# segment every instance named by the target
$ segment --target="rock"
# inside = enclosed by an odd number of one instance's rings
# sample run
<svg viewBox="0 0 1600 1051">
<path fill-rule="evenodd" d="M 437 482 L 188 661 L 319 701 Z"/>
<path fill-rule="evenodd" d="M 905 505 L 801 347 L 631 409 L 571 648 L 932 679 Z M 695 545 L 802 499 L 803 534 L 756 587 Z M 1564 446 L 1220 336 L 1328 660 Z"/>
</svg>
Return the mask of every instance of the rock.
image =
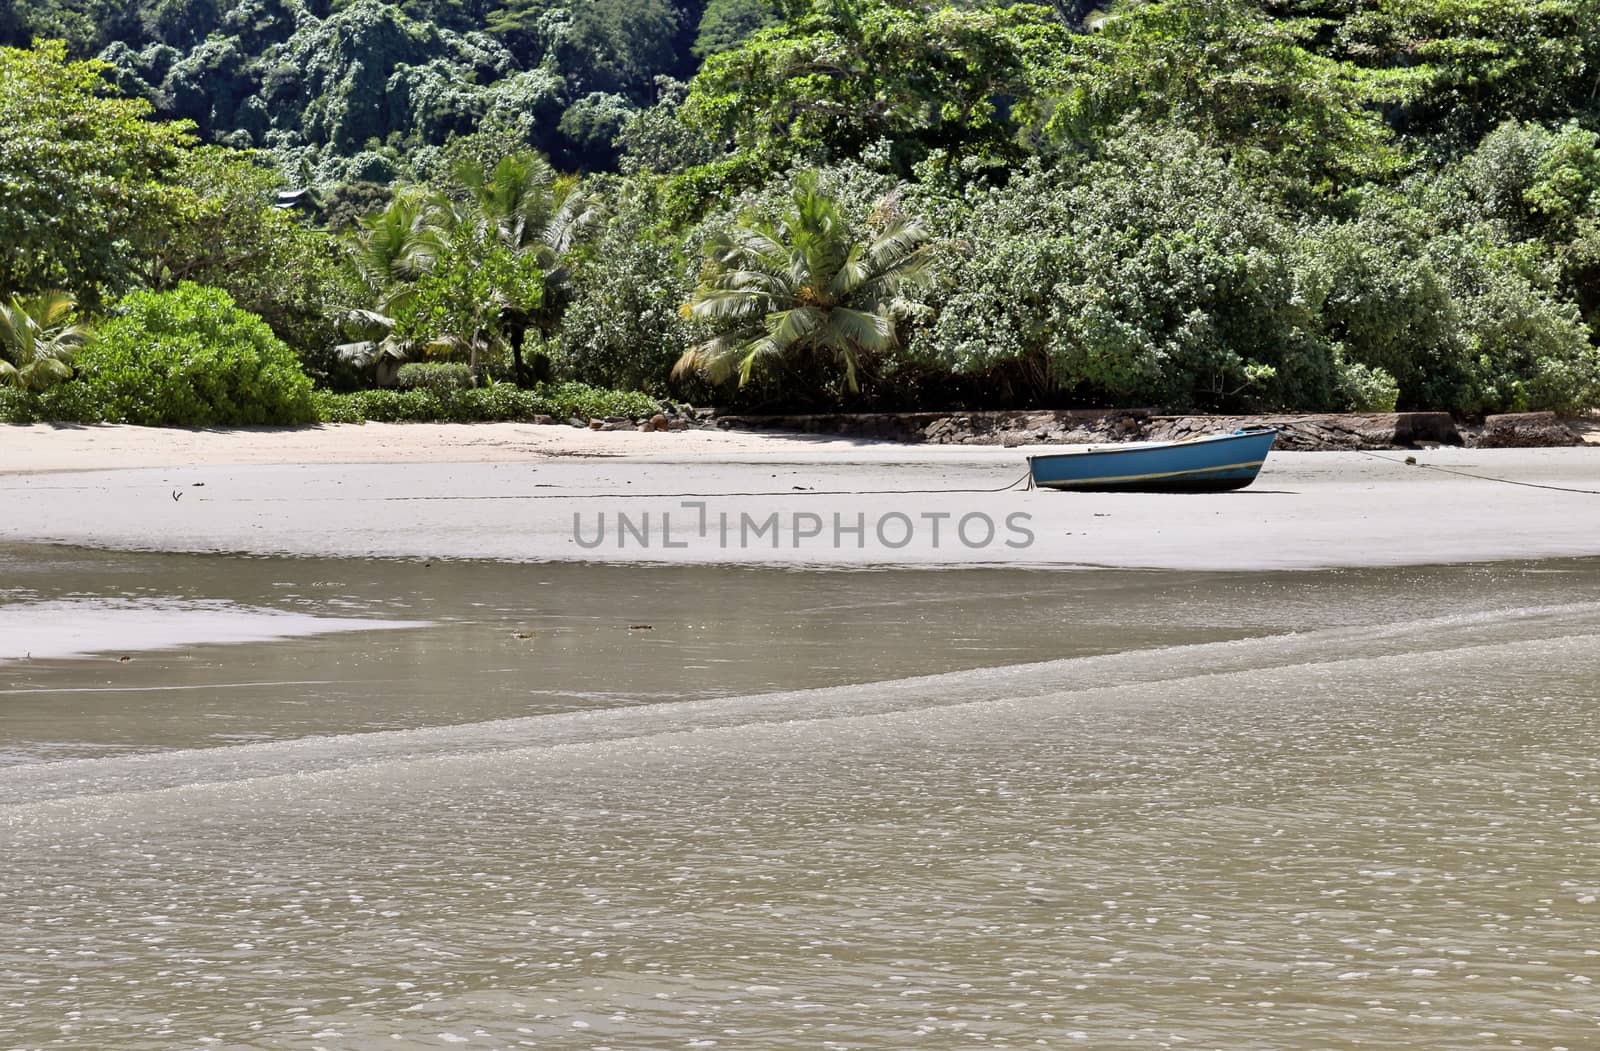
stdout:
<svg viewBox="0 0 1600 1051">
<path fill-rule="evenodd" d="M 669 421 L 667 428 L 670 431 L 683 431 L 689 429 L 689 424 L 688 420 L 681 418 L 676 418 Z"/>
<path fill-rule="evenodd" d="M 1198 435 L 1224 433 L 1245 424 L 1268 424 L 1280 428 L 1279 449 L 1377 449 L 1426 443 L 1461 444 L 1462 438 L 1448 413 L 1414 413 L 1241 416 L 1157 416 L 1150 408 L 957 412 L 843 413 L 780 415 L 700 414 L 706 425 L 725 429 L 783 431 L 946 445 L 1007 445 L 1022 442 L 1103 443 L 1132 440 L 1177 440 Z M 685 418 L 696 419 L 695 411 L 686 406 L 678 408 Z"/>
<path fill-rule="evenodd" d="M 1276 445 L 1279 450 L 1381 449 L 1415 445 L 1421 442 L 1460 445 L 1462 438 L 1448 413 L 1395 413 L 1255 416 L 1249 417 L 1159 417 L 1152 420 L 1144 432 L 1144 437 L 1157 440 L 1180 440 L 1197 435 L 1223 433 L 1245 424 L 1266 424 L 1280 429 Z"/>
<path fill-rule="evenodd" d="M 643 421 L 636 425 L 636 430 L 640 432 L 649 432 L 655 430 L 653 424 L 649 421 Z"/>
<path fill-rule="evenodd" d="M 557 423 L 556 418 L 552 416 L 543 414 L 535 414 L 532 418 L 531 422 L 536 425 L 552 425 Z"/>
<path fill-rule="evenodd" d="M 1472 444 L 1480 448 L 1518 448 L 1571 446 L 1583 444 L 1583 439 L 1551 412 L 1532 412 L 1528 413 L 1492 415 L 1485 418 L 1483 429 Z"/>
<path fill-rule="evenodd" d="M 605 421 L 599 418 L 591 418 L 588 422 L 588 427 L 592 430 L 598 431 L 604 429 L 605 425 Z"/>
<path fill-rule="evenodd" d="M 585 428 L 589 426 L 587 422 L 580 418 L 576 417 L 570 417 L 566 422 L 571 426 L 581 428 Z"/>
</svg>

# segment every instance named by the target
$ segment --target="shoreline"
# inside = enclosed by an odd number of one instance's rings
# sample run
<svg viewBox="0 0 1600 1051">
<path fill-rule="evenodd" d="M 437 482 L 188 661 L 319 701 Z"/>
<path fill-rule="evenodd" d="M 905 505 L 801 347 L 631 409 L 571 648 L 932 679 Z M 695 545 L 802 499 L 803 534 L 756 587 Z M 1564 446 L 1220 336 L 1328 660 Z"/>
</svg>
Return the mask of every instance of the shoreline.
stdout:
<svg viewBox="0 0 1600 1051">
<path fill-rule="evenodd" d="M 910 446 L 822 437 L 721 431 L 605 432 L 522 424 L 368 424 L 295 430 L 171 431 L 124 427 L 21 427 L 0 432 L 1 542 L 61 544 L 101 549 L 263 555 L 829 568 L 986 565 L 1221 570 L 1312 569 L 1600 556 L 1600 496 L 1530 486 L 1600 489 L 1600 449 L 1420 449 L 1413 467 L 1398 453 L 1274 451 L 1253 487 L 1225 494 L 1062 493 L 1021 490 L 1026 454 L 1052 447 Z M 1529 483 L 1515 486 L 1463 475 L 1481 475 Z"/>
<path fill-rule="evenodd" d="M 598 458 L 752 456 L 786 455 L 797 450 L 821 453 L 898 450 L 959 455 L 996 451 L 1020 453 L 1065 444 L 1105 444 L 1143 435 L 1096 435 L 1069 442 L 1022 440 L 1033 433 L 1022 427 L 1006 442 L 909 441 L 837 430 L 793 431 L 757 426 L 746 428 L 709 423 L 682 430 L 661 431 L 614 427 L 587 429 L 561 424 L 502 422 L 458 423 L 323 424 L 292 428 L 160 428 L 110 424 L 0 424 L 0 475 L 155 467 L 244 465 L 428 463 L 515 463 L 543 457 Z M 1231 425 L 1247 418 L 1170 417 L 1168 429 L 1186 436 L 1205 422 Z M 1583 444 L 1600 446 L 1600 420 L 1564 420 Z M 1396 450 L 1402 445 L 1374 445 L 1361 449 L 1299 449 L 1314 452 Z M 1274 456 L 1290 451 L 1281 438 Z M 1147 436 L 1159 440 L 1172 437 L 1164 431 Z M 1249 417 L 1281 423 L 1285 417 Z"/>
</svg>

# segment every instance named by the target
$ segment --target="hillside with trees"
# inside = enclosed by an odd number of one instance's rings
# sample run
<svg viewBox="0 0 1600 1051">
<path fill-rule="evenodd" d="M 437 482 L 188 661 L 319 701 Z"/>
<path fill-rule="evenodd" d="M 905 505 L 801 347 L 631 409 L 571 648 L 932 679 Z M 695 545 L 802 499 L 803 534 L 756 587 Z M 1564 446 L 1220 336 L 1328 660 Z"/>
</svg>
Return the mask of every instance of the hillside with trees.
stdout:
<svg viewBox="0 0 1600 1051">
<path fill-rule="evenodd" d="M 1061 0 L 1051 5 L 885 0 L 137 0 L 0 0 L 0 417 L 290 423 L 313 418 L 499 418 L 650 395 L 762 408 L 1149 405 L 1185 410 L 1580 409 L 1600 402 L 1600 0 Z M 142 384 L 181 408 L 163 415 L 133 393 Z"/>
</svg>

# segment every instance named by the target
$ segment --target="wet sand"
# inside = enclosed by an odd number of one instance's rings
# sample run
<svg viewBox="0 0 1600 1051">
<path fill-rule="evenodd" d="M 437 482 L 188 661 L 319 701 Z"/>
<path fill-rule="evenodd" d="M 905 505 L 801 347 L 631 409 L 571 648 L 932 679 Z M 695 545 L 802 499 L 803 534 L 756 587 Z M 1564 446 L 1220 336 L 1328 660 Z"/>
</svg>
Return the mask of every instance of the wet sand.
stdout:
<svg viewBox="0 0 1600 1051">
<path fill-rule="evenodd" d="M 749 433 L 693 432 L 649 434 L 501 424 L 497 425 L 364 425 L 289 431 L 192 432 L 119 427 L 6 429 L 0 465 L 1 539 L 130 550 L 415 558 L 856 567 L 983 564 L 1234 570 L 1402 565 L 1600 555 L 1600 494 L 1559 491 L 1562 487 L 1600 491 L 1600 449 L 1428 450 L 1407 466 L 1404 453 L 1273 453 L 1256 484 L 1242 492 L 1212 495 L 1066 494 L 1005 488 L 1024 477 L 1026 448 L 904 446 Z"/>
<path fill-rule="evenodd" d="M 44 596 L 134 583 L 302 610 L 429 614 L 437 627 L 213 647 L 119 662 L 30 662 L 34 688 L 0 697 L 0 906 L 10 921 L 0 960 L 8 1046 L 47 1048 L 741 1048 L 1208 1047 L 1235 1051 L 1595 1047 L 1600 773 L 1600 616 L 1591 564 L 1252 575 L 1003 571 L 847 573 L 255 560 L 97 553 L 39 572 L 25 551 L 11 582 Z M 649 687 L 652 693 L 557 708 L 542 690 Z M 616 615 L 631 603 L 659 627 L 631 634 Z M 407 596 L 410 580 L 444 578 Z"/>
<path fill-rule="evenodd" d="M 1455 629 L 1476 619 L 1492 630 L 1590 601 L 1600 588 L 1600 560 L 1268 574 L 971 568 L 960 571 L 797 572 L 785 569 L 250 558 L 0 547 L 0 765 L 175 748 L 195 749 L 311 737 L 458 725 L 490 747 L 503 720 L 815 688 L 1330 630 L 1353 632 L 1415 616 Z"/>
</svg>

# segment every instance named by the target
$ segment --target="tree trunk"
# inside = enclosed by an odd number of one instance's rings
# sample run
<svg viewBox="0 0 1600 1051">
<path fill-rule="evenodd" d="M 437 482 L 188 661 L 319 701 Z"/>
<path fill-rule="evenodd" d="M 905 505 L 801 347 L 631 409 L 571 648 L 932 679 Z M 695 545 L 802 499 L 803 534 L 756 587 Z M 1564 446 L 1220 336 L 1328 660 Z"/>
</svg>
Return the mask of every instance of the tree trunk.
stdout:
<svg viewBox="0 0 1600 1051">
<path fill-rule="evenodd" d="M 515 382 L 520 387 L 525 387 L 529 385 L 523 355 L 523 349 L 525 337 L 525 328 L 520 325 L 512 325 L 507 333 L 513 360 Z"/>
</svg>

